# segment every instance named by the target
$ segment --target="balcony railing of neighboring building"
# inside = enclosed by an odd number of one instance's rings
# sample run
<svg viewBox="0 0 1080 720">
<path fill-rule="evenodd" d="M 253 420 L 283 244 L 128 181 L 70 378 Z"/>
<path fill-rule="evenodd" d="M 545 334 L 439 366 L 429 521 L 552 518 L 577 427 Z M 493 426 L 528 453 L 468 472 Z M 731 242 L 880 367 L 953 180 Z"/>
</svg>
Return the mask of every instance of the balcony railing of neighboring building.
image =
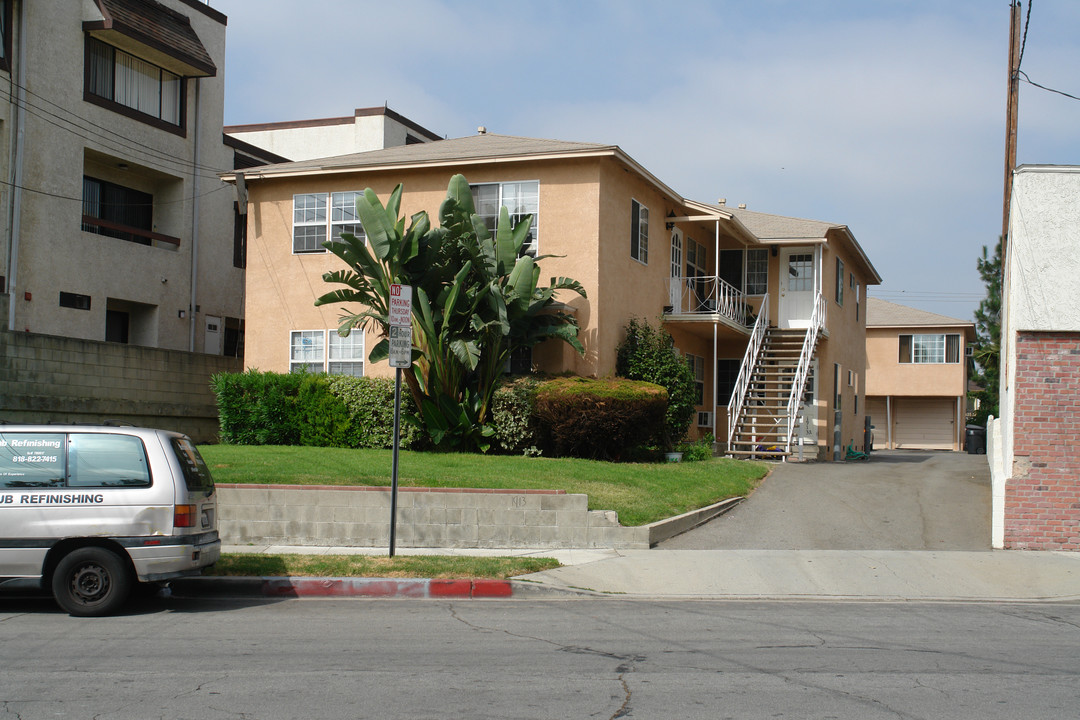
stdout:
<svg viewBox="0 0 1080 720">
<path fill-rule="evenodd" d="M 123 224 L 83 214 L 82 219 L 82 230 L 84 231 L 116 238 L 145 245 L 151 245 L 155 242 L 165 243 L 177 249 L 182 241 L 178 238 Z"/>
<path fill-rule="evenodd" d="M 707 316 L 719 315 L 739 325 L 746 327 L 752 325 L 755 319 L 752 307 L 746 302 L 744 293 L 718 276 L 697 276 L 699 277 L 670 278 L 670 305 L 665 311 L 668 316 L 692 315 Z"/>
</svg>

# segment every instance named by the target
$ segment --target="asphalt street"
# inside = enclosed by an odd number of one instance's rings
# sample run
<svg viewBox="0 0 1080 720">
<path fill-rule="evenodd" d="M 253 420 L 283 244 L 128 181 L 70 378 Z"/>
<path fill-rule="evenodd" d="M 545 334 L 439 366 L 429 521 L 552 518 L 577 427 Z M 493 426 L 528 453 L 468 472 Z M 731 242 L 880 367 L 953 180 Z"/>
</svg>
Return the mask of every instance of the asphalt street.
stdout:
<svg viewBox="0 0 1080 720">
<path fill-rule="evenodd" d="M 160 598 L 136 603 L 125 616 L 82 620 L 39 605 L 0 601 L 0 643 L 5 667 L 0 676 L 0 716 L 32 720 L 61 718 L 247 720 L 411 718 L 541 719 L 545 718 L 838 719 L 948 718 L 955 720 L 1074 718 L 1080 703 L 1080 604 L 685 602 L 603 599 L 526 602 L 504 601 L 225 600 Z"/>
</svg>

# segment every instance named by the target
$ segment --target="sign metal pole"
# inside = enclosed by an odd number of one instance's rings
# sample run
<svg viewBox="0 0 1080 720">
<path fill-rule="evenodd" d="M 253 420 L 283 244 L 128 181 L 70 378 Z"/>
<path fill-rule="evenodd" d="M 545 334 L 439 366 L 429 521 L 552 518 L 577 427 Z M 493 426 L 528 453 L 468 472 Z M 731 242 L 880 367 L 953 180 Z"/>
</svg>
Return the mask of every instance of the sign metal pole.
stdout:
<svg viewBox="0 0 1080 720">
<path fill-rule="evenodd" d="M 400 414 L 402 369 L 411 366 L 412 335 L 411 312 L 412 287 L 393 283 L 390 289 L 389 318 L 389 365 L 395 368 L 395 378 L 391 491 L 391 512 L 389 534 L 389 557 L 395 556 L 400 432 Z"/>
<path fill-rule="evenodd" d="M 391 512 L 389 543 L 389 556 L 394 558 L 395 552 L 396 526 L 396 519 L 398 488 L 398 467 L 399 445 L 400 417 L 401 377 L 403 371 L 398 367 L 395 372 L 394 415 L 392 463 Z"/>
</svg>

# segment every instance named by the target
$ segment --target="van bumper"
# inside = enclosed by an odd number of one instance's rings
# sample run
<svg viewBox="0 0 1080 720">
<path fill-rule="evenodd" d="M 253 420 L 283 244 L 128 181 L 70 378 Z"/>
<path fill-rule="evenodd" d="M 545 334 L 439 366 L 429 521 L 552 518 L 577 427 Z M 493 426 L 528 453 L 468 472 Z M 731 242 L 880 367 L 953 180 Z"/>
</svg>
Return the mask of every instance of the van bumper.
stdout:
<svg viewBox="0 0 1080 720">
<path fill-rule="evenodd" d="M 125 544 L 140 582 L 152 582 L 199 574 L 202 569 L 216 563 L 220 556 L 221 544 L 217 531 L 193 536 L 155 537 L 133 539 L 133 543 Z"/>
</svg>

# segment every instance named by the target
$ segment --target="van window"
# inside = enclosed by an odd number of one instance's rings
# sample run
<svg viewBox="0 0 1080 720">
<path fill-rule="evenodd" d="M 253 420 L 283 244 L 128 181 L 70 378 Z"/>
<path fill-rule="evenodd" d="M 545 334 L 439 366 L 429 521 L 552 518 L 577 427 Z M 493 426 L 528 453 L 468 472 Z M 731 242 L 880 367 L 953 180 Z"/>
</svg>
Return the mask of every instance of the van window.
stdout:
<svg viewBox="0 0 1080 720">
<path fill-rule="evenodd" d="M 9 488 L 58 487 L 62 486 L 66 475 L 65 468 L 64 435 L 51 433 L 0 433 L 0 487 Z"/>
<path fill-rule="evenodd" d="M 171 444 L 183 473 L 187 487 L 190 492 L 204 492 L 208 494 L 212 493 L 214 489 L 214 483 L 209 470 L 194 444 L 187 437 L 172 437 Z"/>
<path fill-rule="evenodd" d="M 69 465 L 68 487 L 147 487 L 152 484 L 146 454 L 141 440 L 134 436 L 114 434 L 72 433 L 69 437 Z"/>
</svg>

